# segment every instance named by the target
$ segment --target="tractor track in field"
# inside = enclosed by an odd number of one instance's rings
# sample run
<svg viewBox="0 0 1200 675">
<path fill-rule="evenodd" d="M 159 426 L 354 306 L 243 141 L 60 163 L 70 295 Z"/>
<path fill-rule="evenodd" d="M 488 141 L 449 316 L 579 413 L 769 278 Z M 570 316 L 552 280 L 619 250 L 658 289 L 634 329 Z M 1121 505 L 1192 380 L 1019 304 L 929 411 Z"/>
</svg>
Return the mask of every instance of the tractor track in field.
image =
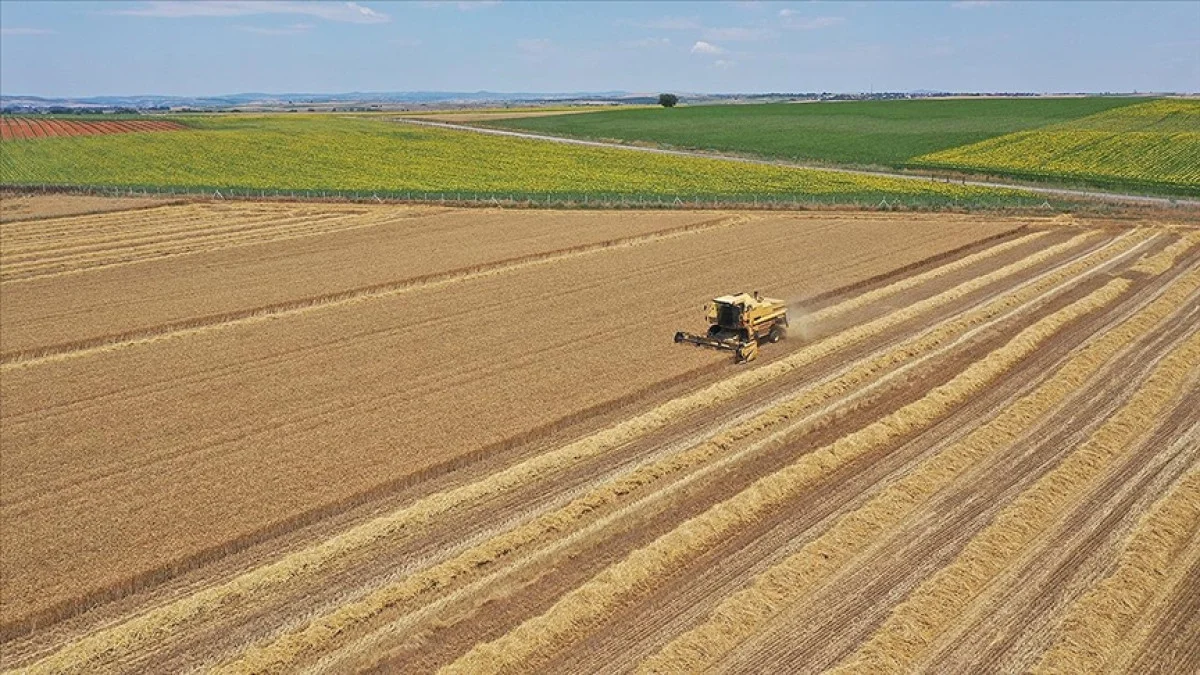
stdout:
<svg viewBox="0 0 1200 675">
<path fill-rule="evenodd" d="M 642 146 L 515 131 L 468 125 L 397 117 L 394 121 L 406 124 L 557 143 L 677 156 L 703 158 L 749 164 L 797 168 L 853 175 L 889 178 L 939 184 L 948 181 L 931 176 L 908 173 L 842 168 L 783 161 L 733 156 L 712 152 L 694 151 Z M 1025 184 L 978 180 L 954 180 L 954 184 L 976 187 L 1013 190 L 1049 196 L 1098 201 L 1164 206 L 1200 207 L 1200 200 L 1119 193 L 1102 191 L 1033 186 Z"/>
</svg>

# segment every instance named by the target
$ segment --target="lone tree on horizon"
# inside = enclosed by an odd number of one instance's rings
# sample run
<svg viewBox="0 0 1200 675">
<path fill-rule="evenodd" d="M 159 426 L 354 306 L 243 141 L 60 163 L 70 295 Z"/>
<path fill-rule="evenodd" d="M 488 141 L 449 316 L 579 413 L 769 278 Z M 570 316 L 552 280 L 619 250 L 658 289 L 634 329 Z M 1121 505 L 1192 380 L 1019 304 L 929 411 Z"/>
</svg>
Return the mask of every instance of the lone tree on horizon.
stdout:
<svg viewBox="0 0 1200 675">
<path fill-rule="evenodd" d="M 678 96 L 670 93 L 663 93 L 659 95 L 658 102 L 662 107 L 669 108 L 674 107 L 678 102 Z"/>
</svg>

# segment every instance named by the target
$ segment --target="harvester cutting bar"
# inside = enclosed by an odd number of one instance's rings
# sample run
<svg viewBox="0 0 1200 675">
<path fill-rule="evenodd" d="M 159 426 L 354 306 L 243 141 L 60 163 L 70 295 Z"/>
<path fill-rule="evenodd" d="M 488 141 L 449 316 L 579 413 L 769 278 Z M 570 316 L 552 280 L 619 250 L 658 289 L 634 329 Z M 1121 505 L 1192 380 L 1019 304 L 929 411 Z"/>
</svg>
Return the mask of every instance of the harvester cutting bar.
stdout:
<svg viewBox="0 0 1200 675">
<path fill-rule="evenodd" d="M 704 346 L 721 350 L 737 351 L 742 345 L 742 341 L 736 338 L 731 338 L 721 339 L 684 332 L 680 331 L 675 334 L 674 342 L 679 343 L 686 342 L 700 346 Z"/>
</svg>

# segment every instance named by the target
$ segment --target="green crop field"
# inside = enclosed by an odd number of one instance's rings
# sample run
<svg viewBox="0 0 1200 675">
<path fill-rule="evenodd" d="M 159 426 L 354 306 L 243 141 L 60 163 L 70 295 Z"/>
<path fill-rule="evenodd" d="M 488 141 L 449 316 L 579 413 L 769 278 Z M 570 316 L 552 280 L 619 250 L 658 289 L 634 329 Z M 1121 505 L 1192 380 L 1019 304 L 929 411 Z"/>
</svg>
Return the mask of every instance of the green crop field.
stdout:
<svg viewBox="0 0 1200 675">
<path fill-rule="evenodd" d="M 1164 99 L 1115 109 L 1056 125 L 1002 136 L 977 143 L 936 152 L 916 158 L 912 163 L 929 167 L 984 172 L 1030 179 L 1058 179 L 1064 177 L 1113 188 L 1129 188 L 1200 196 L 1200 101 Z"/>
<path fill-rule="evenodd" d="M 798 198 L 829 202 L 896 200 L 923 205 L 958 203 L 1030 203 L 1029 195 L 966 186 L 737 163 L 720 160 L 656 155 L 628 150 L 584 147 L 414 126 L 383 119 L 325 115 L 280 115 L 182 116 L 174 119 L 192 127 L 183 131 L 10 140 L 0 143 L 0 182 L 9 185 L 142 186 L 189 190 L 228 189 L 265 191 L 314 190 L 336 193 L 449 194 L 504 196 L 592 195 L 658 198 L 719 197 L 723 199 Z"/>
<path fill-rule="evenodd" d="M 584 138 L 650 142 L 673 147 L 720 151 L 807 162 L 895 167 L 905 167 L 912 158 L 1014 132 L 1041 127 L 1145 101 L 1126 98 L 1023 98 L 1019 99 L 968 99 L 720 105 L 603 112 L 533 118 L 489 120 L 487 126 Z"/>
</svg>

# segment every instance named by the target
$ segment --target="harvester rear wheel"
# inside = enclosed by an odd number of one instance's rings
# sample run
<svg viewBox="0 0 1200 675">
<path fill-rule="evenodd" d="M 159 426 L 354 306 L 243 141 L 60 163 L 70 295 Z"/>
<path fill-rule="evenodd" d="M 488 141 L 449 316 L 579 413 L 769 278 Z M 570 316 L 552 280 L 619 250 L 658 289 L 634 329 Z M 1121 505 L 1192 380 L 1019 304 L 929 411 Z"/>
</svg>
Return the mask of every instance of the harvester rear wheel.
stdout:
<svg viewBox="0 0 1200 675">
<path fill-rule="evenodd" d="M 779 323 L 776 323 L 771 329 L 768 335 L 769 342 L 776 343 L 786 338 L 787 336 L 787 327 Z"/>
</svg>

